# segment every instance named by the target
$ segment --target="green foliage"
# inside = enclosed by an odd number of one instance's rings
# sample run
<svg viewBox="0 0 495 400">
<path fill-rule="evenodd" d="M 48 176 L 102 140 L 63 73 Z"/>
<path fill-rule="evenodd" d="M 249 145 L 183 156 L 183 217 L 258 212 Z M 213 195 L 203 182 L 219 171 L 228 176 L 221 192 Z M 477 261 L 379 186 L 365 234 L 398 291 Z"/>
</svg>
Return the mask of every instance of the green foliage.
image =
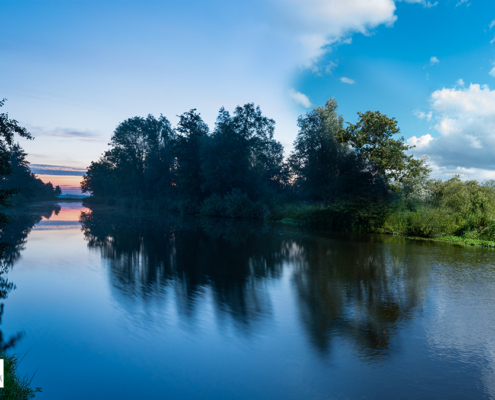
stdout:
<svg viewBox="0 0 495 400">
<path fill-rule="evenodd" d="M 345 130 L 341 129 L 336 136 L 338 142 L 352 147 L 367 166 L 386 179 L 387 184 L 392 188 L 398 190 L 400 185 L 406 180 L 420 175 L 428 170 L 423 160 L 418 160 L 404 153 L 414 147 L 405 144 L 403 136 L 398 139 L 393 139 L 394 136 L 400 133 L 396 120 L 378 112 L 368 111 L 364 113 L 358 112 L 359 120 L 356 124 L 350 124 Z"/>
<path fill-rule="evenodd" d="M 407 236 L 425 237 L 430 238 L 443 235 L 451 235 L 459 230 L 462 225 L 462 219 L 450 210 L 443 208 L 426 208 L 419 211 L 408 213 L 406 217 L 407 219 L 407 225 L 404 232 Z"/>
<path fill-rule="evenodd" d="M 470 239 L 495 240 L 495 191 L 491 181 L 481 184 L 476 181 L 462 181 L 458 175 L 446 181 L 430 180 L 422 178 L 403 186 L 401 203 L 396 211 L 388 216 L 383 227 L 384 231 L 414 236 L 430 238 L 453 235 Z"/>
<path fill-rule="evenodd" d="M 370 170 L 362 161 L 354 151 L 336 141 L 343 129 L 343 118 L 336 113 L 337 103 L 333 98 L 327 101 L 325 108 L 319 107 L 298 118 L 298 125 L 300 129 L 294 145 L 294 151 L 289 160 L 295 190 L 300 198 L 327 203 L 333 202 L 343 197 L 360 197 L 367 196 L 376 198 L 386 196 L 386 189 L 380 176 Z"/>
<path fill-rule="evenodd" d="M 19 362 L 16 356 L 9 355 L 0 357 L 4 360 L 4 388 L 0 390 L 0 398 L 3 400 L 26 400 L 34 398 L 36 394 L 41 392 L 41 388 L 31 389 L 31 384 L 32 378 L 24 377 L 20 376 L 17 370 Z"/>
</svg>

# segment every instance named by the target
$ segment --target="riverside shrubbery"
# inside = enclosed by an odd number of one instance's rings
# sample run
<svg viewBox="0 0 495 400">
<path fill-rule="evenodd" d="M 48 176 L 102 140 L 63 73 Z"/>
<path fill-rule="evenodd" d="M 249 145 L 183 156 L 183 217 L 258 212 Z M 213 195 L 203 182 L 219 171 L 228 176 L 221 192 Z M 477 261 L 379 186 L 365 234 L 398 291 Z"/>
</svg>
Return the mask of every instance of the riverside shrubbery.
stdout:
<svg viewBox="0 0 495 400">
<path fill-rule="evenodd" d="M 383 231 L 412 236 L 430 238 L 446 236 L 454 236 L 472 239 L 495 240 L 495 185 L 493 181 L 489 181 L 482 183 L 473 180 L 462 181 L 458 175 L 446 181 L 425 180 L 420 184 L 416 184 L 414 190 L 405 189 L 395 211 L 389 214 L 385 220 L 383 227 Z"/>
</svg>

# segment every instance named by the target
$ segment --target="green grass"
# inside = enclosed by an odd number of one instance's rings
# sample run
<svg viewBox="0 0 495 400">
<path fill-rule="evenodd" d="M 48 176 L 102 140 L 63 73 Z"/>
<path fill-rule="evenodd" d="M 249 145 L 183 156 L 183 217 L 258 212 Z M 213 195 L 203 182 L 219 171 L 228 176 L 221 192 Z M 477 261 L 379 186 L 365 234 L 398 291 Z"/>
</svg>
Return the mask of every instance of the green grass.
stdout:
<svg viewBox="0 0 495 400">
<path fill-rule="evenodd" d="M 0 400 L 25 400 L 34 398 L 36 393 L 41 392 L 40 388 L 33 389 L 30 387 L 32 379 L 25 376 L 19 376 L 17 369 L 20 361 L 13 355 L 2 355 L 0 358 L 4 359 L 4 388 L 0 390 Z"/>
<path fill-rule="evenodd" d="M 442 237 L 434 239 L 435 240 L 450 243 L 459 245 L 472 246 L 479 246 L 486 247 L 495 248 L 495 241 L 491 241 L 478 239 L 470 239 L 461 237 L 451 236 L 444 236 L 446 237 Z"/>
</svg>

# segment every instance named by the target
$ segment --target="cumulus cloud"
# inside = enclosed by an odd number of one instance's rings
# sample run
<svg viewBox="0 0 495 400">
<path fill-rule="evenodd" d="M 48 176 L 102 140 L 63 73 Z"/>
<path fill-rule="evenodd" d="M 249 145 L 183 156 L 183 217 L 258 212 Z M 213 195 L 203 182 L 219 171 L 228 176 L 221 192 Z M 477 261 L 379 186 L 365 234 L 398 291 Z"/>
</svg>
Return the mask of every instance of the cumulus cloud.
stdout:
<svg viewBox="0 0 495 400">
<path fill-rule="evenodd" d="M 458 79 L 460 80 L 456 81 L 456 84 L 460 86 L 464 86 L 465 84 L 465 83 L 463 79 Z"/>
<path fill-rule="evenodd" d="M 352 79 L 346 77 L 342 77 L 341 76 L 340 81 L 347 84 L 355 84 L 355 81 Z"/>
<path fill-rule="evenodd" d="M 408 139 L 408 143 L 417 145 L 414 154 L 418 155 L 427 154 L 437 171 L 449 171 L 469 173 L 484 171 L 482 175 L 489 176 L 495 168 L 495 158 L 492 153 L 495 146 L 495 90 L 491 90 L 487 85 L 472 84 L 468 87 L 445 88 L 433 92 L 430 99 L 432 111 L 435 121 L 434 129 L 440 137 L 434 138 L 429 134 Z"/>
<path fill-rule="evenodd" d="M 309 99 L 305 94 L 299 92 L 294 89 L 290 89 L 289 92 L 289 96 L 297 103 L 307 108 L 311 108 L 312 104 Z"/>
<path fill-rule="evenodd" d="M 436 56 L 432 56 L 430 59 L 430 65 L 432 65 L 436 64 L 440 62 L 438 58 Z"/>
<path fill-rule="evenodd" d="M 407 140 L 407 144 L 414 146 L 418 148 L 426 147 L 433 139 L 433 138 L 430 134 L 426 134 L 418 138 L 419 137 L 414 136 L 410 138 Z"/>
</svg>

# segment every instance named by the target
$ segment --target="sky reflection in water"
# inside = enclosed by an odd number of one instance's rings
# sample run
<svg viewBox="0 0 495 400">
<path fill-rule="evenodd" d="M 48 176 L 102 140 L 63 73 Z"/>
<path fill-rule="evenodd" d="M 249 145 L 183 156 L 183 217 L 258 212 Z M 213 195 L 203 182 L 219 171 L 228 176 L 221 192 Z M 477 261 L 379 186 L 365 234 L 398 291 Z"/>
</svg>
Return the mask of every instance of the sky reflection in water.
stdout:
<svg viewBox="0 0 495 400">
<path fill-rule="evenodd" d="M 59 210 L 30 209 L 3 235 L 17 246 L 7 255 L 12 268 L 8 276 L 17 286 L 6 301 L 2 327 L 5 335 L 25 332 L 14 351 L 22 353 L 29 351 L 22 364 L 23 373 L 38 371 L 32 384 L 44 387 L 39 399 L 164 399 L 259 399 L 420 398 L 495 398 L 495 278 L 494 251 L 412 241 L 391 237 L 339 235 L 227 220 L 147 216 L 101 208 L 91 211 L 76 203 L 62 203 Z"/>
</svg>

